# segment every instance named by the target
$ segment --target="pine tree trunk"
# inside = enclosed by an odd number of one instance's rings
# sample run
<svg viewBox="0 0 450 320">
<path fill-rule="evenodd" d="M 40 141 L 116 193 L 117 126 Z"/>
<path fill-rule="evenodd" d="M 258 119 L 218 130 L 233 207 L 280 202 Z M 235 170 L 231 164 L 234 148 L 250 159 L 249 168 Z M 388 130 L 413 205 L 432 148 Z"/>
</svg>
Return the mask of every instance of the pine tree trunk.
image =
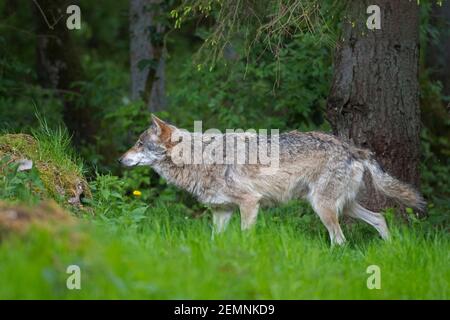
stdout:
<svg viewBox="0 0 450 320">
<path fill-rule="evenodd" d="M 156 17 L 159 13 L 159 0 L 130 0 L 130 54 L 131 76 L 131 96 L 133 100 L 143 99 L 151 112 L 159 111 L 164 109 L 166 103 L 165 98 L 165 66 L 163 53 L 164 49 L 162 38 L 164 33 L 164 27 L 156 21 Z"/>
<path fill-rule="evenodd" d="M 72 141 L 77 145 L 86 142 L 93 142 L 96 129 L 95 121 L 92 116 L 92 111 L 89 107 L 77 108 L 73 95 L 79 94 L 79 89 L 73 84 L 83 79 L 83 73 L 80 59 L 80 55 L 73 41 L 70 33 L 75 31 L 68 30 L 66 23 L 66 11 L 68 4 L 66 0 L 40 0 L 32 3 L 33 7 L 38 37 L 37 46 L 37 68 L 38 80 L 43 87 L 55 89 L 64 104 L 63 117 L 65 123 L 69 131 L 72 135 Z"/>
<path fill-rule="evenodd" d="M 418 168 L 420 157 L 420 120 L 418 74 L 419 52 L 419 9 L 416 1 L 398 0 L 394 1 L 386 0 L 369 1 L 349 1 L 343 22 L 343 33 L 335 52 L 334 75 L 327 105 L 327 116 L 336 135 L 352 141 L 359 146 L 371 149 L 384 169 L 392 175 L 415 186 L 419 186 L 419 173 Z M 365 24 L 369 16 L 366 12 L 368 5 L 377 4 L 381 10 L 381 29 L 369 30 Z M 377 210 L 393 204 L 369 187 L 370 197 L 366 196 L 364 204 L 371 209 Z"/>
</svg>

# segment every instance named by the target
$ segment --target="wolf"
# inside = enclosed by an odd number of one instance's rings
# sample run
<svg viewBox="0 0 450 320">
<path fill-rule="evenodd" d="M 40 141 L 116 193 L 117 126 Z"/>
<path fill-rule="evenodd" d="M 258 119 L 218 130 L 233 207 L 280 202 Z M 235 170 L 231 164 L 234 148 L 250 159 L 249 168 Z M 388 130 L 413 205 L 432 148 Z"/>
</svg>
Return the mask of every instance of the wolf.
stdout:
<svg viewBox="0 0 450 320">
<path fill-rule="evenodd" d="M 381 213 L 368 210 L 358 202 L 358 195 L 365 185 L 364 174 L 370 175 L 374 189 L 406 206 L 420 210 L 424 209 L 425 201 L 415 189 L 391 176 L 380 167 L 371 151 L 357 147 L 332 135 L 320 132 L 305 132 L 293 131 L 279 134 L 277 143 L 279 144 L 279 162 L 276 168 L 258 164 L 218 163 L 180 163 L 174 160 L 172 152 L 180 142 L 174 136 L 186 137 L 193 134 L 176 127 L 152 115 L 152 122 L 150 128 L 142 133 L 134 146 L 129 149 L 118 161 L 124 166 L 151 166 L 155 171 L 169 182 L 193 194 L 201 202 L 210 207 L 213 213 L 213 235 L 225 231 L 234 211 L 239 208 L 242 231 L 251 228 L 256 222 L 259 208 L 294 199 L 307 199 L 326 228 L 332 245 L 343 245 L 346 240 L 339 223 L 339 218 L 344 215 L 359 219 L 374 227 L 383 239 L 389 239 L 389 232 L 385 219 Z M 235 133 L 238 137 L 246 133 Z M 224 138 L 228 134 L 224 134 L 218 138 Z"/>
</svg>

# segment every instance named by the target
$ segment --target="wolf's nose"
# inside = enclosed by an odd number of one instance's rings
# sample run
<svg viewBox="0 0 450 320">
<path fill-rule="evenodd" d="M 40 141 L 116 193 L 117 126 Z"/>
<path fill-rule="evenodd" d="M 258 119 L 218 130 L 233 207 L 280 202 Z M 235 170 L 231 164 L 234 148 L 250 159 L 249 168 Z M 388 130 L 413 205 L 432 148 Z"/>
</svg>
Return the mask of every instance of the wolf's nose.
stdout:
<svg viewBox="0 0 450 320">
<path fill-rule="evenodd" d="M 117 161 L 120 165 L 122 162 L 122 157 L 121 157 L 117 159 Z"/>
</svg>

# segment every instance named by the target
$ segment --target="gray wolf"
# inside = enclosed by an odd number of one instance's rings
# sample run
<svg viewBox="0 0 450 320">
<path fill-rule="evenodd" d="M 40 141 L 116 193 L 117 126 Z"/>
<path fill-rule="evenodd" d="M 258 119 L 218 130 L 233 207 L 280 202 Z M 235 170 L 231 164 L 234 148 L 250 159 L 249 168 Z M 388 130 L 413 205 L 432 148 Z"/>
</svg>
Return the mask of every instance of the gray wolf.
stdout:
<svg viewBox="0 0 450 320">
<path fill-rule="evenodd" d="M 369 175 L 376 190 L 406 206 L 422 210 L 425 202 L 420 194 L 410 186 L 401 182 L 381 169 L 371 152 L 343 141 L 332 135 L 319 132 L 302 132 L 294 131 L 280 134 L 278 138 L 279 148 L 279 166 L 275 168 L 257 164 L 216 163 L 204 164 L 175 163 L 170 152 L 180 143 L 171 138 L 180 130 L 152 115 L 152 123 L 149 129 L 142 133 L 135 145 L 118 160 L 126 167 L 141 165 L 150 166 L 169 182 L 193 194 L 198 200 L 211 208 L 213 213 L 213 234 L 223 232 L 236 208 L 240 211 L 242 230 L 251 228 L 256 222 L 259 208 L 292 199 L 303 198 L 307 199 L 327 229 L 332 245 L 342 245 L 346 241 L 339 223 L 339 218 L 344 215 L 362 220 L 374 227 L 383 239 L 389 239 L 389 231 L 385 220 L 381 213 L 368 210 L 358 203 L 358 194 L 365 185 L 363 177 L 365 173 Z M 184 132 L 184 136 L 192 134 Z"/>
</svg>

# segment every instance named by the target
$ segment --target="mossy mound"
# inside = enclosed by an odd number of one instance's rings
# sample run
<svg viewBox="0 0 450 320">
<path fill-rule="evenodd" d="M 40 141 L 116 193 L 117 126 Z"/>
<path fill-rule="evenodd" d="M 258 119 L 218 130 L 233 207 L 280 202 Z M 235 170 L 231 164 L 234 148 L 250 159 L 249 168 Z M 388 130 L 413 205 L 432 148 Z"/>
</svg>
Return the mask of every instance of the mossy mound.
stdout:
<svg viewBox="0 0 450 320">
<path fill-rule="evenodd" d="M 41 141 L 30 135 L 24 134 L 5 134 L 0 136 L 0 159 L 7 157 L 11 162 L 23 159 L 28 159 L 33 161 L 33 165 L 37 170 L 47 192 L 46 197 L 55 199 L 59 199 L 62 197 L 72 203 L 77 202 L 76 200 L 82 194 L 87 197 L 92 197 L 86 180 L 83 176 L 81 167 L 74 162 L 69 155 L 66 156 L 57 145 L 52 146 L 51 144 Z"/>
</svg>

